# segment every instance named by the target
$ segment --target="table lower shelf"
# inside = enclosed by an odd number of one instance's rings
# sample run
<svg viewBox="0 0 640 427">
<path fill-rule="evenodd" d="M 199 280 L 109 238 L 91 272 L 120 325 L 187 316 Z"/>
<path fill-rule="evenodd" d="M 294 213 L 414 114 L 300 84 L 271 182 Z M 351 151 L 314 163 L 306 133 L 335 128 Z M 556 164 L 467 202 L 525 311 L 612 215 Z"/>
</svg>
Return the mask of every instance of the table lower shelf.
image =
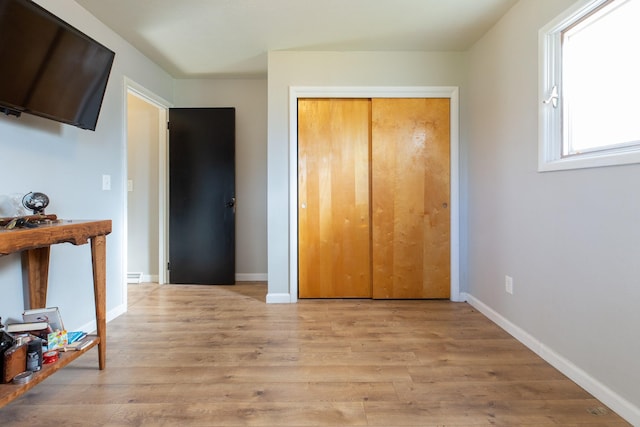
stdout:
<svg viewBox="0 0 640 427">
<path fill-rule="evenodd" d="M 20 385 L 11 383 L 5 384 L 0 384 L 0 407 L 4 406 L 19 397 L 44 380 L 59 370 L 63 368 L 94 347 L 100 342 L 100 338 L 92 335 L 87 338 L 91 342 L 81 350 L 63 352 L 59 352 L 59 358 L 56 362 L 49 364 L 43 364 L 42 369 L 34 374 L 32 378 L 28 383 Z"/>
</svg>

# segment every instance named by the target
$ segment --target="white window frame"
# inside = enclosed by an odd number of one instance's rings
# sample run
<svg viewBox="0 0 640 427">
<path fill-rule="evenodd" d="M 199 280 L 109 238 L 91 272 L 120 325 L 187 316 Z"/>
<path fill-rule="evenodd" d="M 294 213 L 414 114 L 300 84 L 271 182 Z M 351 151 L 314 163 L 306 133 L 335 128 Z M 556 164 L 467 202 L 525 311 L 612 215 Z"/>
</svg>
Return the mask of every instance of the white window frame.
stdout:
<svg viewBox="0 0 640 427">
<path fill-rule="evenodd" d="M 599 150 L 562 157 L 563 139 L 563 121 L 561 104 L 562 88 L 562 58 L 561 33 L 569 26 L 598 8 L 609 0 L 580 0 L 545 26 L 540 29 L 538 38 L 539 42 L 539 99 L 538 172 L 552 171 L 640 163 L 640 147 L 636 146 L 618 150 L 614 149 Z M 557 103 L 557 108 L 552 104 Z"/>
</svg>

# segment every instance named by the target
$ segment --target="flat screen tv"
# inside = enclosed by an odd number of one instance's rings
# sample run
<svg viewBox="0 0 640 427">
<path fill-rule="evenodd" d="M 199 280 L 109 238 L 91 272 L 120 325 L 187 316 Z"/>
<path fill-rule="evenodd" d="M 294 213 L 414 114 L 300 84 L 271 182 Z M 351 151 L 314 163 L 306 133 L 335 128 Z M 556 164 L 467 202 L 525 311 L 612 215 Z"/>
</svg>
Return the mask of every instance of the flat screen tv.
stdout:
<svg viewBox="0 0 640 427">
<path fill-rule="evenodd" d="M 41 7 L 29 0 L 0 0 L 0 112 L 18 116 L 24 112 L 76 126 L 83 129 L 95 130 L 115 53 Z"/>
</svg>

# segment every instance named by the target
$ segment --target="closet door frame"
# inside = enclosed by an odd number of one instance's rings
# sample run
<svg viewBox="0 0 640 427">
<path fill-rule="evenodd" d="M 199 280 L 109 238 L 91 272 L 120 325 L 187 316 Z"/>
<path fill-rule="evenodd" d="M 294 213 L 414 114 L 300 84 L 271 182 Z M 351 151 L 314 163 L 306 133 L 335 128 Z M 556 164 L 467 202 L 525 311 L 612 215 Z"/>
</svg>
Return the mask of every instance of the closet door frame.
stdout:
<svg viewBox="0 0 640 427">
<path fill-rule="evenodd" d="M 298 117 L 297 110 L 298 98 L 446 98 L 450 99 L 450 202 L 450 247 L 451 252 L 450 263 L 451 286 L 450 301 L 462 301 L 459 283 L 460 273 L 459 214 L 459 87 L 446 86 L 360 87 L 335 87 L 291 86 L 289 93 L 289 121 L 290 125 L 289 168 L 289 239 L 289 290 L 290 302 L 297 302 L 298 298 Z"/>
</svg>

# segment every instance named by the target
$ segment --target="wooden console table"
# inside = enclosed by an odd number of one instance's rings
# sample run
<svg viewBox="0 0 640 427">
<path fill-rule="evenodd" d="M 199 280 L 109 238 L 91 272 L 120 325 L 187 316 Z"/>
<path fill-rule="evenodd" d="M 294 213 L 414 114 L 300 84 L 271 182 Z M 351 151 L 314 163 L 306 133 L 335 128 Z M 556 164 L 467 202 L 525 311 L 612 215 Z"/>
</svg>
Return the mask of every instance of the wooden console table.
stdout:
<svg viewBox="0 0 640 427">
<path fill-rule="evenodd" d="M 105 369 L 106 365 L 106 237 L 112 230 L 111 220 L 88 221 L 82 220 L 58 220 L 48 224 L 41 224 L 34 228 L 23 228 L 8 230 L 0 229 L 0 256 L 21 251 L 23 271 L 30 308 L 45 308 L 46 304 L 50 250 L 51 245 L 65 242 L 80 245 L 90 242 L 91 250 L 97 334 L 91 345 L 82 351 L 62 353 L 60 358 L 56 363 L 44 366 L 29 383 L 22 385 L 0 385 L 0 407 L 16 398 L 97 344 L 99 352 L 99 369 Z"/>
</svg>

